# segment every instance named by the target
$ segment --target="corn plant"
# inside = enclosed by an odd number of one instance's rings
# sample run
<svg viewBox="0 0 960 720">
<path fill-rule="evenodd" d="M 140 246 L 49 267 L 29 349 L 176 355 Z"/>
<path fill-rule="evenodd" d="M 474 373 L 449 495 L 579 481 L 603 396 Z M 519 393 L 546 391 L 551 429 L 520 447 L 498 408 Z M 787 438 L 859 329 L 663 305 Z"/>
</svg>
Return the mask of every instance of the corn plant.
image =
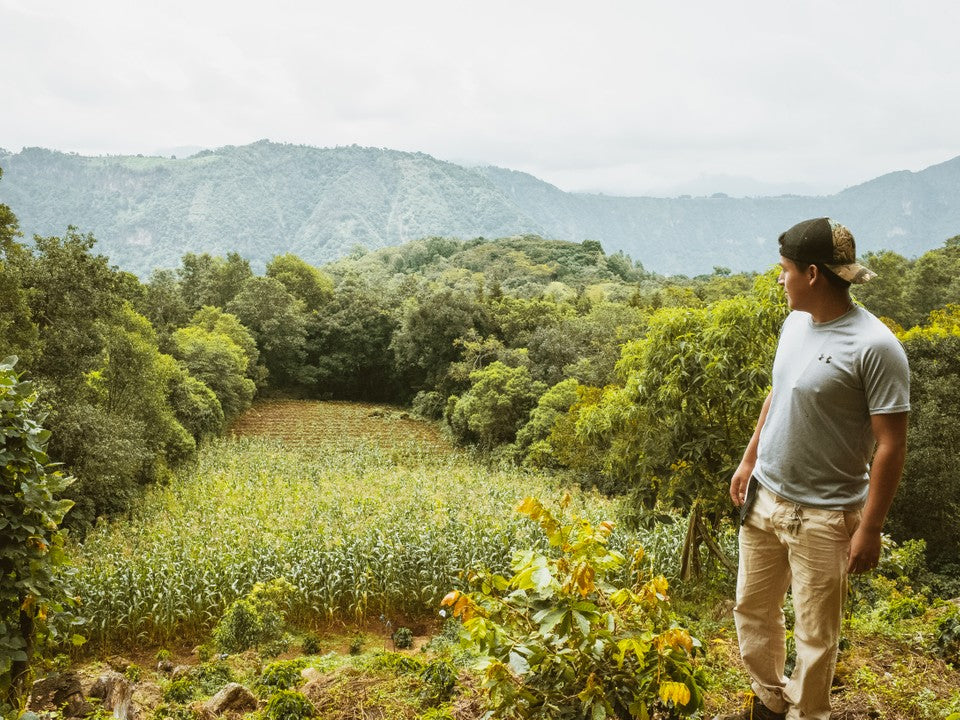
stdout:
<svg viewBox="0 0 960 720">
<path fill-rule="evenodd" d="M 540 546 L 545 540 L 509 510 L 526 494 L 559 496 L 558 480 L 532 471 L 481 466 L 471 456 L 450 450 L 425 454 L 404 451 L 402 436 L 387 445 L 349 436 L 321 438 L 312 445 L 292 445 L 289 440 L 260 437 L 226 438 L 209 444 L 200 453 L 195 467 L 166 486 L 150 488 L 133 517 L 99 526 L 72 552 L 76 571 L 64 581 L 80 600 L 89 637 L 99 643 L 145 641 L 164 643 L 183 636 L 201 639 L 218 622 L 228 606 L 251 591 L 255 583 L 282 577 L 292 585 L 286 616 L 291 623 L 307 625 L 325 618 L 357 619 L 432 614 L 450 586 L 459 586 L 464 569 L 481 566 L 504 573 L 516 548 Z M 611 503 L 595 493 L 575 492 L 574 503 L 585 517 L 609 511 Z M 630 533 L 614 534 L 612 544 L 629 543 Z"/>
</svg>

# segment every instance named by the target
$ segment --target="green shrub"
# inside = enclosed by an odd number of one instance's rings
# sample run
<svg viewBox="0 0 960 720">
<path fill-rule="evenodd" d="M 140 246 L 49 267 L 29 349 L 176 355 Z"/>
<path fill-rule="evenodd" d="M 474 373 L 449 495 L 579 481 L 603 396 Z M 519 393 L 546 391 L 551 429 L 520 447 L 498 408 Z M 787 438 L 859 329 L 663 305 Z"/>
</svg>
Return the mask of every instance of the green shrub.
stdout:
<svg viewBox="0 0 960 720">
<path fill-rule="evenodd" d="M 316 716 L 316 709 L 305 696 L 298 692 L 291 690 L 281 690 L 270 697 L 262 714 L 266 720 L 299 720 Z"/>
<path fill-rule="evenodd" d="M 172 681 L 163 693 L 164 700 L 171 703 L 185 704 L 193 700 L 197 693 L 197 689 L 192 679 L 187 677 Z"/>
<path fill-rule="evenodd" d="M 210 662 L 201 664 L 192 670 L 190 675 L 202 695 L 212 695 L 234 680 L 233 673 L 230 667 L 225 662 Z"/>
<path fill-rule="evenodd" d="M 406 649 L 412 647 L 414 635 L 412 631 L 406 627 L 400 627 L 392 634 L 392 641 L 396 649 Z"/>
<path fill-rule="evenodd" d="M 401 653 L 391 652 L 379 652 L 372 657 L 367 663 L 368 667 L 373 670 L 384 670 L 392 672 L 398 675 L 419 675 L 424 669 L 424 663 L 416 658 L 405 655 Z"/>
<path fill-rule="evenodd" d="M 357 655 L 361 653 L 363 648 L 364 643 L 364 639 L 362 634 L 357 633 L 352 639 L 349 648 L 349 653 L 352 655 Z"/>
<path fill-rule="evenodd" d="M 315 634 L 312 633 L 305 636 L 302 642 L 302 652 L 307 655 L 314 655 L 319 654 L 322 650 L 322 644 L 320 638 Z"/>
<path fill-rule="evenodd" d="M 936 642 L 937 654 L 946 660 L 954 664 L 960 664 L 960 613 L 955 612 L 942 619 L 937 629 Z"/>
<path fill-rule="evenodd" d="M 458 677 L 457 669 L 449 659 L 439 658 L 430 662 L 420 673 L 420 678 L 425 686 L 421 693 L 421 697 L 430 704 L 449 701 L 456 686 Z"/>
<path fill-rule="evenodd" d="M 260 677 L 255 684 L 255 689 L 258 694 L 266 695 L 279 690 L 285 690 L 293 688 L 299 685 L 301 681 L 301 670 L 306 667 L 307 661 L 302 658 L 291 660 L 282 660 L 271 663 L 265 667 Z"/>
<path fill-rule="evenodd" d="M 180 705 L 171 705 L 166 703 L 162 703 L 155 708 L 150 716 L 152 720 L 197 720 L 197 715 L 191 708 Z M 91 720 L 91 716 L 88 716 L 88 720 Z"/>
<path fill-rule="evenodd" d="M 267 657 L 274 657 L 289 651 L 290 647 L 294 644 L 294 640 L 293 636 L 287 633 L 283 633 L 280 637 L 269 639 L 261 645 L 261 653 Z"/>
<path fill-rule="evenodd" d="M 414 413 L 428 419 L 436 420 L 443 416 L 446 400 L 442 394 L 436 391 L 422 391 L 417 393 L 412 401 L 411 406 Z"/>
<path fill-rule="evenodd" d="M 607 547 L 614 526 L 606 521 L 595 528 L 585 519 L 576 516 L 564 525 L 539 501 L 527 497 L 517 510 L 539 523 L 553 551 L 549 554 L 534 550 L 517 552 L 512 562 L 513 576 L 508 578 L 483 570 L 471 571 L 467 577 L 473 592 L 451 591 L 441 603 L 464 621 L 465 642 L 484 656 L 484 683 L 492 715 L 515 718 L 541 718 L 562 707 L 572 718 L 620 717 L 693 716 L 703 707 L 703 675 L 695 658 L 701 644 L 685 629 L 677 626 L 667 604 L 668 583 L 663 576 L 652 577 L 644 569 L 642 548 L 633 551 L 629 586 L 616 588 L 611 581 L 627 562 L 624 555 Z"/>
<path fill-rule="evenodd" d="M 220 650 L 230 653 L 241 652 L 249 648 L 283 641 L 283 629 L 288 598 L 293 589 L 292 585 L 282 577 L 266 583 L 256 583 L 250 593 L 244 597 L 238 599 L 229 606 L 214 630 L 213 637 L 215 643 Z"/>
</svg>

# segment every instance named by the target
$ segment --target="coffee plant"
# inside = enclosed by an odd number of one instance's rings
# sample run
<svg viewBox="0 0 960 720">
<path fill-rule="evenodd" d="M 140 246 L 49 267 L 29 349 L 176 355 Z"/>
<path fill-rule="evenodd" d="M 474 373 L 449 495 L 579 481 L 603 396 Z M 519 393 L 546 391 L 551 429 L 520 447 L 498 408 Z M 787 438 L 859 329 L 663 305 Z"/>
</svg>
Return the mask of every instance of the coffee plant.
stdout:
<svg viewBox="0 0 960 720">
<path fill-rule="evenodd" d="M 549 551 L 528 550 L 515 553 L 510 578 L 480 569 L 469 572 L 470 592 L 451 591 L 441 603 L 462 620 L 466 644 L 484 656 L 484 685 L 492 714 L 497 717 L 580 719 L 594 720 L 692 716 L 702 708 L 704 675 L 697 665 L 700 642 L 675 624 L 669 609 L 666 579 L 645 569 L 643 551 L 637 547 L 628 557 L 608 547 L 613 525 L 605 521 L 596 526 L 576 515 L 564 524 L 539 500 L 526 498 L 517 511 L 538 523 L 548 542 Z M 629 565 L 629 583 L 618 587 L 611 582 L 625 565 Z"/>
</svg>

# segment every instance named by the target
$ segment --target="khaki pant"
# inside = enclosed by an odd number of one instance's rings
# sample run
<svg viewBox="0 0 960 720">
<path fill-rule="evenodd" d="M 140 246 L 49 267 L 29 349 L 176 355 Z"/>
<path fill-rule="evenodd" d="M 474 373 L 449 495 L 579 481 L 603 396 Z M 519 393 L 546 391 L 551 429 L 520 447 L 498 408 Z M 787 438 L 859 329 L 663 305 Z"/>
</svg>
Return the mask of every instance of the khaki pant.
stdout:
<svg viewBox="0 0 960 720">
<path fill-rule="evenodd" d="M 827 720 L 830 716 L 830 690 L 835 668 L 846 583 L 846 568 L 850 539 L 860 520 L 860 512 L 827 510 L 797 505 L 775 495 L 761 486 L 747 520 L 740 530 L 740 549 L 736 604 L 734 612 L 742 659 L 752 679 L 753 691 L 769 709 L 787 713 L 789 719 L 812 718 Z M 784 676 L 786 651 L 783 606 L 787 588 L 791 588 L 796 618 L 794 632 L 797 660 L 791 678 Z"/>
</svg>

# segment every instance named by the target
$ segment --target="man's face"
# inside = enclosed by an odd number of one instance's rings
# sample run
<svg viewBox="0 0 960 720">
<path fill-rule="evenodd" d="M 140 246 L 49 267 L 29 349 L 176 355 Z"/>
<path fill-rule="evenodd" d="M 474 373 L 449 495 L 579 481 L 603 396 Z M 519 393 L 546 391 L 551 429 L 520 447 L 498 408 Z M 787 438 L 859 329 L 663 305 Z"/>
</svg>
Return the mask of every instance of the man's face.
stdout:
<svg viewBox="0 0 960 720">
<path fill-rule="evenodd" d="M 778 282 L 784 290 L 787 300 L 790 310 L 803 310 L 811 291 L 808 272 L 801 271 L 793 260 L 781 256 L 780 261 L 781 272 L 778 278 Z"/>
</svg>

